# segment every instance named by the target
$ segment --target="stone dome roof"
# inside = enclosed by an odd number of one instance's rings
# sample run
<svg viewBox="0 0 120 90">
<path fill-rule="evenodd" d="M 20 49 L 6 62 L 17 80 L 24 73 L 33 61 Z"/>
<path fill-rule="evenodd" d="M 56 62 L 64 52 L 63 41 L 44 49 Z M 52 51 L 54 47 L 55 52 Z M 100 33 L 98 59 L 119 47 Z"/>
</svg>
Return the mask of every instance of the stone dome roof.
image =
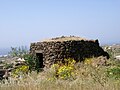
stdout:
<svg viewBox="0 0 120 90">
<path fill-rule="evenodd" d="M 81 41 L 82 40 L 87 41 L 87 39 L 75 36 L 60 36 L 62 37 L 58 37 L 49 39 L 42 40 L 42 42 L 57 42 L 70 41 L 74 40 L 75 41 Z"/>
</svg>

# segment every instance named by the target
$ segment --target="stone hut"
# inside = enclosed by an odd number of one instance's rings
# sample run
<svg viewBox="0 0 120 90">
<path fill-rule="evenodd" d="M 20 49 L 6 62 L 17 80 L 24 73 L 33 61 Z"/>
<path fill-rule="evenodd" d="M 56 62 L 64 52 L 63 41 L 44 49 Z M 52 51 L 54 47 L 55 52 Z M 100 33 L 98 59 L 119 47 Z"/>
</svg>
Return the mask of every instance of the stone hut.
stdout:
<svg viewBox="0 0 120 90">
<path fill-rule="evenodd" d="M 30 49 L 30 53 L 37 56 L 39 59 L 41 69 L 43 66 L 48 67 L 49 67 L 53 64 L 59 61 L 64 61 L 64 59 L 71 58 L 75 59 L 77 61 L 82 61 L 86 58 L 92 57 L 105 56 L 108 58 L 109 58 L 109 57 L 108 53 L 105 52 L 99 45 L 99 44 L 98 40 L 86 40 L 88 39 L 72 36 L 68 37 L 62 36 L 63 37 L 59 37 L 46 40 L 40 41 L 42 42 L 31 43 Z"/>
</svg>

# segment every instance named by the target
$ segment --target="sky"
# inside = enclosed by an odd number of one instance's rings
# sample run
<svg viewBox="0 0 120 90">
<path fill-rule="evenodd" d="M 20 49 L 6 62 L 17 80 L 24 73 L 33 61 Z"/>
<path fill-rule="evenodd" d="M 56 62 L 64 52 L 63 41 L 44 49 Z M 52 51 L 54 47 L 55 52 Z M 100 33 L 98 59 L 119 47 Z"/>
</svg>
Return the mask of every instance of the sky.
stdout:
<svg viewBox="0 0 120 90">
<path fill-rule="evenodd" d="M 10 47 L 13 46 L 13 47 L 25 45 L 29 46 L 31 44 L 29 43 L 40 41 L 47 38 L 50 38 L 62 36 L 67 36 L 72 35 L 82 37 L 89 39 L 98 39 L 101 45 L 102 44 L 120 43 L 120 0 L 0 0 L 0 48 Z"/>
</svg>

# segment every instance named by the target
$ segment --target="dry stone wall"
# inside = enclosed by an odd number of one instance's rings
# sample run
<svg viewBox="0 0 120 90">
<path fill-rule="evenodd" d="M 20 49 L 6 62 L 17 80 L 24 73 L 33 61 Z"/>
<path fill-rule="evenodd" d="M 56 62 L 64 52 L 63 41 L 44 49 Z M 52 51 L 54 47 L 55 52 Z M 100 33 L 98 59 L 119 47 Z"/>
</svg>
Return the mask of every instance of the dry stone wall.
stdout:
<svg viewBox="0 0 120 90">
<path fill-rule="evenodd" d="M 109 55 L 105 52 L 104 51 L 99 45 L 99 44 L 98 40 L 91 40 L 87 41 L 81 40 L 74 41 L 76 40 L 72 40 L 68 41 L 64 41 L 60 42 L 60 41 L 55 42 L 53 41 L 47 42 L 43 42 L 31 43 L 30 49 L 30 53 L 35 55 L 37 53 L 42 53 L 43 55 L 43 63 L 45 66 L 46 67 L 50 67 L 50 66 L 58 61 L 64 61 L 65 57 L 66 59 L 68 58 L 72 58 L 76 60 L 77 61 L 81 61 L 85 59 L 86 58 L 92 57 L 105 56 L 108 58 L 109 58 Z"/>
</svg>

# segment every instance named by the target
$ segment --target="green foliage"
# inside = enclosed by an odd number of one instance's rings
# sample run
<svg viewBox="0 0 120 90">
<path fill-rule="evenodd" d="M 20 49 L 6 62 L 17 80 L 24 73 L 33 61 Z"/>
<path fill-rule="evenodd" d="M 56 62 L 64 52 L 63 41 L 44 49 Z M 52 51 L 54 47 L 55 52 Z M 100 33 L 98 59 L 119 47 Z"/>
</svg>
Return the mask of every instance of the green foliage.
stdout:
<svg viewBox="0 0 120 90">
<path fill-rule="evenodd" d="M 41 70 L 38 58 L 34 55 L 29 54 L 25 54 L 27 55 L 24 55 L 24 58 L 26 62 L 29 67 L 30 72 L 35 70 L 35 71 L 39 72 Z"/>
<path fill-rule="evenodd" d="M 107 61 L 107 64 L 111 66 L 120 67 L 120 60 L 111 60 L 111 59 Z"/>
<path fill-rule="evenodd" d="M 6 69 L 13 68 L 13 64 L 9 63 L 11 64 L 5 64 L 4 67 Z"/>
<path fill-rule="evenodd" d="M 35 70 L 35 64 L 36 62 L 35 61 L 36 57 L 30 54 L 26 54 L 25 56 L 24 54 L 24 58 L 26 62 L 29 67 L 30 72 L 33 70 Z"/>
<path fill-rule="evenodd" d="M 28 53 L 27 47 L 26 46 L 22 46 L 20 47 L 11 47 L 11 51 L 9 53 L 10 56 L 15 57 L 22 57 L 26 54 Z"/>
<path fill-rule="evenodd" d="M 108 69 L 107 72 L 108 77 L 116 79 L 120 79 L 120 67 L 113 67 L 115 68 Z"/>
<path fill-rule="evenodd" d="M 11 89 L 11 88 L 15 90 L 19 88 L 21 90 L 34 90 L 35 88 L 39 90 L 76 90 L 120 90 L 120 79 L 118 79 L 120 70 L 120 67 L 117 66 L 115 62 L 114 65 L 109 64 L 108 66 L 100 66 L 96 67 L 88 64 L 91 64 L 91 60 L 97 59 L 95 58 L 87 59 L 86 64 L 83 62 L 82 62 L 74 63 L 76 62 L 72 59 L 66 59 L 64 64 L 60 62 L 56 64 L 52 65 L 52 67 L 38 74 L 37 73 L 33 71 L 27 75 L 26 72 L 29 69 L 25 69 L 26 66 L 28 67 L 27 65 L 23 66 L 21 66 L 14 70 L 14 75 L 18 77 L 22 77 L 22 79 L 20 78 L 13 78 L 13 77 L 6 83 L 2 83 L 0 82 L 1 85 L 0 90 L 7 90 Z M 114 77 L 116 79 L 110 79 Z M 49 74 L 49 78 L 48 76 L 47 74 Z M 111 62 L 112 64 L 112 59 Z M 117 79 L 116 77 L 117 75 Z"/>
<path fill-rule="evenodd" d="M 41 71 L 42 69 L 41 68 L 39 59 L 36 57 L 35 58 L 35 69 L 37 72 L 37 73 Z"/>
</svg>

